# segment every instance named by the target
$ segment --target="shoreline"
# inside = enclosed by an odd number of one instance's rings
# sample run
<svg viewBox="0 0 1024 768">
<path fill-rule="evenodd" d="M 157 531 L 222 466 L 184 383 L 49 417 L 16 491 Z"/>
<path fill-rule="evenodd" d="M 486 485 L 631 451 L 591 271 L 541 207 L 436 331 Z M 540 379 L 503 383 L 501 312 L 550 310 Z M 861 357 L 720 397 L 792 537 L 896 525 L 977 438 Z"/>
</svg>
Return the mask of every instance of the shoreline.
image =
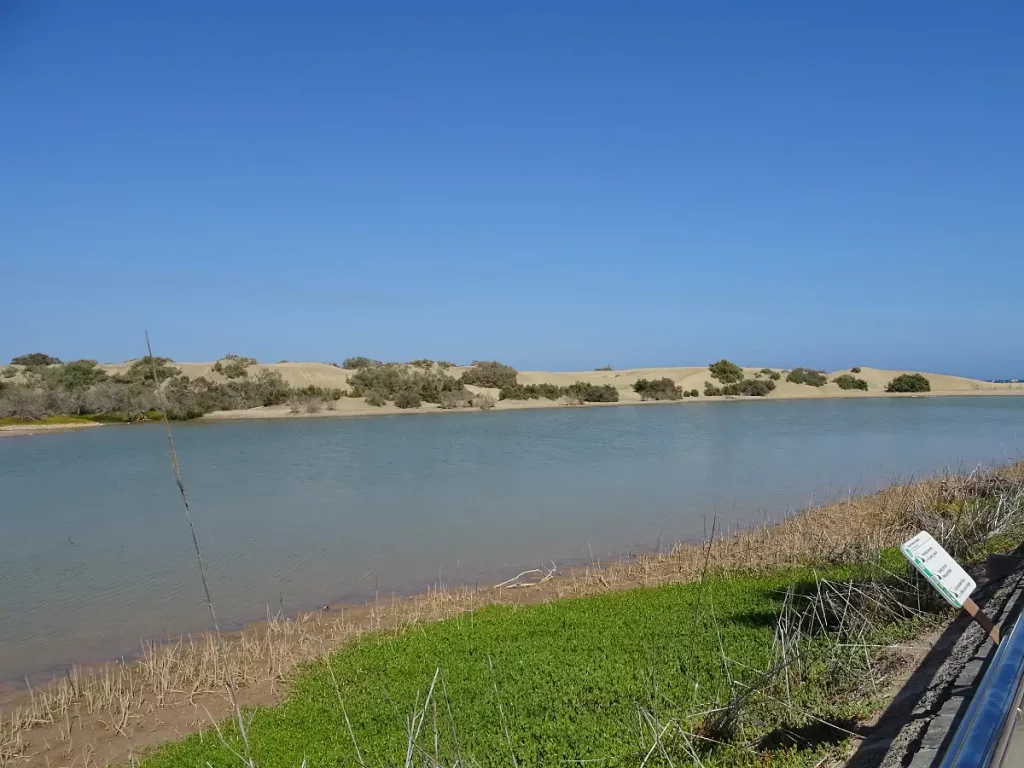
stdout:
<svg viewBox="0 0 1024 768">
<path fill-rule="evenodd" d="M 571 405 L 551 400 L 501 400 L 493 407 L 485 410 L 477 408 L 444 409 L 432 403 L 425 403 L 419 408 L 401 409 L 390 403 L 380 407 L 358 404 L 354 407 L 310 413 L 292 413 L 287 406 L 269 406 L 251 409 L 212 412 L 192 421 L 198 422 L 209 421 L 340 418 L 363 418 L 384 416 L 428 414 L 495 413 L 524 410 L 579 409 L 624 406 L 649 406 L 698 405 L 704 403 L 798 401 L 802 402 L 894 398 L 998 397 L 1024 396 L 1024 388 L 1017 390 L 952 390 L 923 393 L 855 392 L 828 392 L 811 396 L 782 393 L 774 393 L 766 397 L 736 396 L 704 396 L 674 400 L 620 400 L 616 402 L 591 402 Z"/>
<path fill-rule="evenodd" d="M 173 425 L 194 423 L 255 420 L 302 419 L 335 419 L 368 418 L 403 415 L 500 413 L 525 410 L 580 409 L 623 406 L 690 406 L 739 402 L 804 402 L 896 398 L 1014 397 L 1024 396 L 1024 387 L 1018 389 L 945 390 L 922 393 L 861 392 L 857 391 L 826 392 L 809 396 L 802 394 L 777 393 L 764 397 L 736 396 L 704 396 L 674 400 L 620 400 L 616 402 L 594 402 L 571 404 L 542 399 L 525 401 L 511 400 L 498 401 L 494 407 L 485 410 L 477 408 L 444 409 L 432 403 L 424 403 L 418 408 L 401 409 L 390 403 L 380 407 L 370 406 L 361 402 L 347 408 L 321 411 L 314 413 L 293 413 L 287 405 L 261 407 L 250 409 L 212 412 L 195 419 L 172 421 Z M 0 437 L 30 436 L 108 426 L 130 426 L 159 423 L 158 419 L 133 424 L 114 422 L 84 421 L 76 423 L 0 425 Z"/>
<path fill-rule="evenodd" d="M 144 645 L 135 662 L 102 662 L 73 668 L 46 685 L 25 690 L 0 689 L 0 742 L 32 747 L 25 766 L 42 766 L 51 747 L 64 752 L 68 739 L 65 722 L 75 722 L 75 744 L 90 743 L 90 755 L 118 764 L 146 748 L 189 735 L 230 713 L 224 694 L 227 674 L 236 680 L 243 705 L 268 706 L 281 702 L 295 673 L 311 662 L 350 646 L 368 634 L 396 635 L 423 624 L 454 618 L 488 605 L 523 606 L 647 587 L 695 583 L 710 568 L 723 574 L 757 573 L 814 562 L 842 562 L 861 553 L 896 546 L 918 523 L 907 511 L 932 507 L 963 484 L 998 476 L 1019 483 L 1024 476 L 1024 461 L 974 473 L 940 474 L 809 507 L 751 527 L 731 529 L 697 540 L 680 542 L 670 549 L 558 570 L 529 570 L 503 582 L 481 586 L 440 585 L 402 598 L 392 594 L 360 605 L 338 604 L 288 617 L 275 614 L 225 635 L 223 648 L 212 632 Z M 130 734 L 108 728 L 112 717 L 131 721 Z"/>
<path fill-rule="evenodd" d="M 16 424 L 0 425 L 0 437 L 9 436 L 24 436 L 74 430 L 91 427 L 105 426 L 103 422 L 93 421 L 83 421 L 75 423 L 47 424 Z"/>
</svg>

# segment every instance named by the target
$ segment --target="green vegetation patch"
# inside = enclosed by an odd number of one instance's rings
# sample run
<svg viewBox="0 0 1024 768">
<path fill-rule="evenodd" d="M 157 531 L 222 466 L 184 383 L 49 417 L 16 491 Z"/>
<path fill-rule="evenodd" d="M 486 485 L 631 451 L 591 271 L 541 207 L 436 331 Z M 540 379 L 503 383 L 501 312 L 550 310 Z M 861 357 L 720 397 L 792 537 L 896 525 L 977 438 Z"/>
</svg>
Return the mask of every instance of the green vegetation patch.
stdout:
<svg viewBox="0 0 1024 768">
<path fill-rule="evenodd" d="M 592 402 L 619 402 L 619 395 L 617 389 L 610 384 L 598 385 L 581 381 L 575 383 L 562 388 L 563 394 L 569 401 L 581 403 Z"/>
<path fill-rule="evenodd" d="M 461 380 L 464 384 L 498 389 L 515 386 L 517 382 L 517 372 L 514 368 L 496 361 L 474 361 L 473 366 L 462 374 Z"/>
<path fill-rule="evenodd" d="M 673 379 L 666 377 L 655 380 L 650 380 L 643 378 L 636 381 L 633 386 L 634 391 L 644 400 L 677 400 L 683 397 L 682 388 L 676 385 Z"/>
<path fill-rule="evenodd" d="M 354 357 L 351 357 L 344 360 L 341 367 L 348 370 L 357 370 L 363 368 L 367 368 L 382 365 L 384 364 L 380 361 L 363 356 L 358 356 Z"/>
<path fill-rule="evenodd" d="M 170 364 L 173 362 L 170 358 L 147 355 L 132 362 L 128 370 L 114 377 L 118 381 L 126 383 L 144 383 L 163 382 L 180 374 L 182 370 Z"/>
<path fill-rule="evenodd" d="M 642 712 L 656 713 L 661 723 L 678 717 L 700 734 L 708 702 L 728 699 L 728 677 L 755 686 L 772 663 L 777 619 L 783 611 L 787 593 L 813 595 L 817 578 L 853 579 L 863 568 L 788 568 L 761 575 L 710 576 L 705 583 L 648 588 L 518 607 L 494 606 L 439 623 L 421 625 L 397 636 L 371 635 L 324 661 L 310 664 L 296 680 L 287 703 L 255 712 L 248 734 L 257 768 L 295 768 L 305 759 L 307 765 L 401 765 L 406 760 L 408 719 L 421 715 L 432 684 L 431 705 L 426 708 L 420 745 L 442 764 L 501 765 L 552 765 L 588 759 L 614 765 L 640 765 L 653 742 L 643 726 Z M 843 695 L 824 653 L 821 664 L 807 664 L 803 675 L 790 678 L 793 711 L 780 706 L 751 718 L 741 740 L 754 744 L 783 725 L 799 728 L 802 713 L 833 721 L 865 715 L 870 707 L 862 696 Z M 239 762 L 211 731 L 163 748 L 143 763 L 148 768 L 230 768 Z M 821 746 L 800 753 L 766 739 L 753 749 L 699 742 L 702 765 L 799 765 Z M 651 764 L 691 764 L 689 747 L 678 738 L 665 740 L 667 751 Z M 229 744 L 241 752 L 236 728 L 228 723 L 221 727 Z M 905 573 L 899 553 L 887 558 L 887 566 Z M 899 622 L 878 620 L 890 635 Z"/>
<path fill-rule="evenodd" d="M 743 379 L 736 382 L 718 387 L 709 382 L 705 382 L 704 396 L 745 396 L 764 397 L 771 393 L 777 387 L 772 379 Z"/>
<path fill-rule="evenodd" d="M 215 363 L 212 367 L 213 370 L 229 379 L 237 378 L 248 375 L 247 368 L 257 364 L 257 360 L 254 358 L 235 355 L 229 353 L 223 358 Z"/>
<path fill-rule="evenodd" d="M 393 400 L 400 408 L 418 408 L 422 402 L 440 403 L 445 393 L 464 391 L 463 383 L 439 369 L 424 369 L 397 363 L 389 363 L 361 368 L 348 378 L 354 393 L 365 393 L 366 401 L 372 405 L 382 405 L 389 400 Z"/>
<path fill-rule="evenodd" d="M 842 390 L 857 390 L 868 391 L 868 385 L 866 381 L 849 374 L 844 374 L 837 377 L 833 380 Z"/>
<path fill-rule="evenodd" d="M 892 379 L 888 384 L 886 388 L 886 392 L 899 393 L 929 392 L 931 390 L 930 381 L 921 374 L 915 373 L 913 374 L 903 374 Z"/>
<path fill-rule="evenodd" d="M 828 382 L 827 377 L 823 371 L 809 369 L 801 367 L 798 367 L 789 372 L 786 379 L 789 382 L 817 387 L 822 387 Z"/>
<path fill-rule="evenodd" d="M 63 362 L 58 358 L 42 353 L 36 352 L 14 357 L 11 361 L 11 365 L 19 365 L 29 367 L 37 367 L 42 366 L 57 365 Z"/>
<path fill-rule="evenodd" d="M 520 400 L 543 399 L 556 400 L 564 396 L 568 401 L 577 403 L 594 402 L 619 402 L 619 397 L 617 389 L 609 384 L 600 385 L 579 381 L 573 384 L 563 387 L 553 384 L 547 383 L 523 385 L 515 384 L 502 387 L 499 393 L 499 400 Z"/>
<path fill-rule="evenodd" d="M 519 384 L 502 387 L 499 393 L 499 400 L 519 400 L 542 399 L 556 400 L 563 395 L 563 389 L 557 385 L 548 383 L 523 385 Z"/>
<path fill-rule="evenodd" d="M 741 367 L 725 359 L 719 361 L 710 365 L 709 369 L 712 377 L 725 384 L 740 382 L 744 377 L 743 371 Z"/>
</svg>

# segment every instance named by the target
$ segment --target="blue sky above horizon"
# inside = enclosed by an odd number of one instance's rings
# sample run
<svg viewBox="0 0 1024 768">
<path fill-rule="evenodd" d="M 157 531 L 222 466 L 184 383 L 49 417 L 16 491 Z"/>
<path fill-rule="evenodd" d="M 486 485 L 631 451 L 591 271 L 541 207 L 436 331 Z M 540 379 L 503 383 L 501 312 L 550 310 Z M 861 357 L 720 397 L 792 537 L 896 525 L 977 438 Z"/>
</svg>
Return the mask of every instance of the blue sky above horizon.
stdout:
<svg viewBox="0 0 1024 768">
<path fill-rule="evenodd" d="M 116 362 L 142 354 L 147 327 L 158 354 L 194 361 L 238 352 L 265 360 L 338 360 L 357 353 L 385 359 L 499 359 L 525 369 L 700 365 L 725 356 L 749 365 L 909 367 L 989 378 L 1024 375 L 1024 48 L 1021 4 L 829 3 L 477 3 L 77 2 L 0 3 L 0 302 L 0 361 L 30 351 Z"/>
</svg>

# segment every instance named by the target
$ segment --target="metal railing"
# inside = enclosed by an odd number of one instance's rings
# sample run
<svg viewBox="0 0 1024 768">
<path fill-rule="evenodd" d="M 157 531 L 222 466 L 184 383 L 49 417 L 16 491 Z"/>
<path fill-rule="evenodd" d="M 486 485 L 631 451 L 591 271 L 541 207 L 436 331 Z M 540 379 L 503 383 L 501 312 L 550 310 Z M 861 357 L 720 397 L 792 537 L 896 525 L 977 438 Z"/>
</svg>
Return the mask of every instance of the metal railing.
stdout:
<svg viewBox="0 0 1024 768">
<path fill-rule="evenodd" d="M 997 768 L 1002 765 L 1011 739 L 1024 688 L 1024 631 L 1019 620 L 1009 633 L 1004 636 L 997 649 L 940 764 L 940 768 Z"/>
</svg>

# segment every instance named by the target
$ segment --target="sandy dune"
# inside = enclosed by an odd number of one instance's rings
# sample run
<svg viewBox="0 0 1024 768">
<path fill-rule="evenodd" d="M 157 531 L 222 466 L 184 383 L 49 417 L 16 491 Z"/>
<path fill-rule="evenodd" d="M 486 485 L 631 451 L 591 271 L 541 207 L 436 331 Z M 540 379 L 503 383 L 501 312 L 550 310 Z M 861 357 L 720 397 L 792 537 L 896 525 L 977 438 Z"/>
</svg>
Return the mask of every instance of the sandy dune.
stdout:
<svg viewBox="0 0 1024 768">
<path fill-rule="evenodd" d="M 524 384 L 548 383 L 567 385 L 580 380 L 597 384 L 610 384 L 618 390 L 621 403 L 640 403 L 641 399 L 631 388 L 636 379 L 669 377 L 686 390 L 696 389 L 702 394 L 698 398 L 675 401 L 686 404 L 729 399 L 758 400 L 763 398 L 709 398 L 702 396 L 705 382 L 719 383 L 712 379 L 706 366 L 572 372 L 521 371 L 517 379 Z M 831 379 L 850 370 L 844 369 L 828 373 L 829 383 L 820 388 L 787 382 L 784 375 L 767 399 L 903 396 L 884 393 L 885 385 L 898 374 L 915 372 L 863 368 L 856 376 L 868 382 L 869 391 L 841 390 Z M 391 404 L 379 408 L 368 405 L 361 399 L 343 397 L 336 404 L 335 410 L 311 414 L 292 414 L 286 405 L 240 411 L 210 413 L 206 418 L 249 418 L 351 416 L 443 412 L 435 405 L 426 403 L 419 409 L 402 410 Z M 322 362 L 294 363 L 261 364 L 250 369 L 250 375 L 261 367 L 278 371 L 289 384 L 300 387 L 312 384 L 321 387 L 347 388 L 351 372 Z M 952 395 L 1024 395 L 1024 384 L 998 384 L 949 375 L 922 372 L 931 382 L 933 396 Z M 211 380 L 224 381 L 223 377 L 213 371 L 211 363 L 174 363 L 189 377 L 205 376 Z M 546 400 L 532 400 L 527 402 L 499 401 L 495 410 L 565 407 L 559 403 Z M 126 368 L 128 364 L 102 366 L 112 374 Z M 744 368 L 746 376 L 752 377 L 761 367 Z M 465 367 L 456 367 L 449 370 L 450 375 L 459 376 Z M 488 390 L 497 399 L 498 390 Z"/>
</svg>

